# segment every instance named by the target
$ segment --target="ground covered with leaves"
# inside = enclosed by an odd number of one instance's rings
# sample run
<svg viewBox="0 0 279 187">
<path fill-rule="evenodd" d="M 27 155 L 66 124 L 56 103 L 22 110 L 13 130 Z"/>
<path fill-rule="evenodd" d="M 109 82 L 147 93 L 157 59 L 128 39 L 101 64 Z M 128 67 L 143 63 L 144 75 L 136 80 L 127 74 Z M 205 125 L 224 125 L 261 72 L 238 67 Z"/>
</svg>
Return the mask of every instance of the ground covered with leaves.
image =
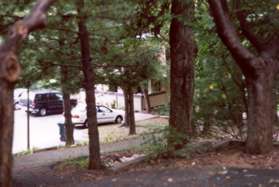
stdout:
<svg viewBox="0 0 279 187">
<path fill-rule="evenodd" d="M 279 169 L 279 146 L 275 145 L 273 150 L 270 153 L 262 155 L 252 155 L 245 153 L 244 143 L 240 142 L 230 142 L 229 144 L 219 149 L 212 151 L 200 154 L 195 154 L 191 156 L 193 157 L 189 159 L 179 158 L 164 158 L 152 159 L 142 165 L 136 167 L 136 168 L 143 167 L 141 168 L 150 167 L 157 167 L 155 166 L 164 167 L 200 167 L 213 166 L 232 167 L 243 168 L 266 169 Z"/>
<path fill-rule="evenodd" d="M 123 158 L 132 158 L 135 154 L 139 155 L 143 153 L 142 150 L 133 150 L 117 152 L 104 155 L 102 159 L 106 168 L 101 171 L 91 171 L 87 170 L 87 164 L 88 160 L 86 158 L 82 158 L 75 160 L 71 160 L 58 164 L 53 167 L 54 173 L 58 176 L 65 176 L 63 177 L 74 176 L 82 180 L 96 180 L 101 179 L 107 176 L 116 176 L 120 174 L 138 171 L 142 171 L 154 169 L 158 169 L 189 168 L 199 168 L 218 167 L 229 168 L 258 169 L 279 169 L 279 146 L 275 144 L 273 151 L 264 155 L 250 155 L 245 153 L 245 147 L 243 142 L 237 142 L 231 141 L 231 142 L 212 151 L 201 153 L 193 153 L 190 158 L 160 156 L 152 158 L 148 157 L 143 161 L 137 163 L 133 163 L 126 167 L 116 170 L 111 170 L 114 166 L 123 163 Z"/>
</svg>

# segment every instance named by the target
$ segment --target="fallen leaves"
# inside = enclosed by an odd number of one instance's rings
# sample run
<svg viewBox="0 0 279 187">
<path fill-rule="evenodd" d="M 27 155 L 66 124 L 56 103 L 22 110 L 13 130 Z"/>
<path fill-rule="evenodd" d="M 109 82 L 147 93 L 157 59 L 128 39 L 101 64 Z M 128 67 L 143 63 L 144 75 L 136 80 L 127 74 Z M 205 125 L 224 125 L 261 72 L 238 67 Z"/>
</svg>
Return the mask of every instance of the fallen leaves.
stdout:
<svg viewBox="0 0 279 187">
<path fill-rule="evenodd" d="M 174 181 L 173 180 L 172 178 L 168 178 L 168 180 L 166 180 L 170 183 Z"/>
</svg>

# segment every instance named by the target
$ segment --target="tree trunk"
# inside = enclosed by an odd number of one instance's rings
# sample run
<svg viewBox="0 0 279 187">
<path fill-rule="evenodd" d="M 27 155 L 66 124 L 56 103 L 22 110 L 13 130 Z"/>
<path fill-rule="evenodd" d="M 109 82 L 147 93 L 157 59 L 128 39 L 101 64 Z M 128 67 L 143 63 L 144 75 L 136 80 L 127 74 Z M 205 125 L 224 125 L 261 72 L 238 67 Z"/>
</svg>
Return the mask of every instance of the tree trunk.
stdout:
<svg viewBox="0 0 279 187">
<path fill-rule="evenodd" d="M 69 146 L 74 144 L 75 143 L 74 138 L 74 125 L 72 124 L 71 113 L 71 109 L 70 94 L 66 92 L 63 91 L 64 110 L 64 116 L 65 120 L 64 125 L 65 123 L 66 137 L 66 146 Z"/>
<path fill-rule="evenodd" d="M 96 112 L 95 89 L 95 76 L 91 62 L 90 53 L 90 45 L 89 40 L 90 42 L 89 36 L 86 25 L 86 19 L 84 11 L 85 7 L 84 6 L 84 0 L 77 0 L 78 18 L 79 37 L 80 41 L 81 51 L 81 55 L 82 69 L 84 76 L 84 86 L 86 95 L 87 113 L 87 118 L 89 138 L 89 169 L 102 169 L 102 164 L 100 154 L 100 150 L 99 135 L 97 123 Z"/>
<path fill-rule="evenodd" d="M 0 187 L 7 187 L 11 186 L 12 154 L 12 148 L 13 132 L 14 114 L 13 95 L 13 91 L 14 85 L 4 80 L 0 79 L 0 133 Z"/>
<path fill-rule="evenodd" d="M 71 114 L 71 104 L 70 95 L 67 90 L 64 84 L 65 84 L 68 79 L 68 67 L 66 66 L 61 66 L 61 81 L 63 97 L 64 115 L 65 120 L 64 125 L 65 123 L 66 137 L 66 146 L 69 146 L 74 144 L 74 127 L 72 123 Z"/>
<path fill-rule="evenodd" d="M 20 74 L 20 66 L 17 60 L 17 55 L 20 45 L 30 32 L 40 28 L 44 27 L 46 23 L 46 13 L 48 9 L 56 0 L 38 0 L 34 7 L 31 11 L 29 15 L 22 20 L 18 21 L 12 26 L 6 39 L 0 46 L 0 187 L 10 187 L 12 184 L 11 169 L 12 171 L 12 144 L 13 136 L 14 114 L 13 92 L 14 88 L 14 84 L 17 80 Z"/>
<path fill-rule="evenodd" d="M 63 97 L 64 115 L 65 121 L 64 121 L 66 133 L 66 146 L 69 146 L 74 144 L 74 127 L 72 123 L 71 114 L 71 106 L 70 95 L 67 90 L 64 84 L 68 79 L 68 67 L 66 66 L 61 66 L 61 81 Z"/>
<path fill-rule="evenodd" d="M 259 154 L 269 152 L 272 148 L 272 138 L 273 126 L 276 120 L 276 107 L 274 87 L 274 74 L 269 71 L 265 71 L 265 73 L 261 73 L 256 79 L 247 79 L 248 95 L 248 128 L 246 146 L 246 152 L 253 154 Z"/>
<path fill-rule="evenodd" d="M 173 18 L 171 23 L 170 32 L 170 45 L 171 67 L 171 89 L 170 112 L 170 126 L 178 132 L 184 135 L 185 139 L 193 133 L 193 129 L 191 121 L 192 119 L 192 105 L 194 88 L 193 84 L 194 76 L 194 65 L 193 65 L 196 55 L 196 51 L 197 49 L 192 30 L 189 26 L 185 26 L 185 23 L 180 20 L 192 21 L 194 14 L 194 2 L 190 1 L 187 3 L 180 0 L 172 0 L 172 14 Z"/>
<path fill-rule="evenodd" d="M 150 97 L 149 96 L 147 87 L 144 85 L 142 88 L 144 96 L 144 97 L 146 104 L 146 111 L 147 113 L 151 113 L 151 108 Z"/>
<path fill-rule="evenodd" d="M 132 88 L 128 87 L 129 88 L 122 89 L 124 90 L 125 104 L 125 122 L 128 127 L 129 125 L 129 135 L 137 134 L 136 133 L 135 119 L 134 108 L 134 103 L 133 92 Z"/>
</svg>

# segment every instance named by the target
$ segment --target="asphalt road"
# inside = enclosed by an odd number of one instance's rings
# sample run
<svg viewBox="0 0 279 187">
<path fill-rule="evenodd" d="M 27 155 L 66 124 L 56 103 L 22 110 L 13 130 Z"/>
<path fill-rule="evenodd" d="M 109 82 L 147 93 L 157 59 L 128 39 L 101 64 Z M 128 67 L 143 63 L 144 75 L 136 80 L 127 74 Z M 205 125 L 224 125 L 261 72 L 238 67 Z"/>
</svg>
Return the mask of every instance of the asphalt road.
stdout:
<svg viewBox="0 0 279 187">
<path fill-rule="evenodd" d="M 30 116 L 30 147 L 34 149 L 38 149 L 64 145 L 65 143 L 60 141 L 59 129 L 57 123 L 64 119 L 62 115 L 49 115 L 51 116 L 39 117 Z M 24 151 L 27 149 L 27 116 L 24 110 L 16 110 L 15 113 L 14 129 L 13 148 L 13 153 L 16 153 Z M 74 135 L 77 141 L 86 140 L 82 138 L 82 130 L 75 130 Z"/>
<path fill-rule="evenodd" d="M 40 117 L 30 116 L 30 147 L 34 149 L 40 149 L 58 146 L 64 146 L 64 142 L 60 141 L 59 129 L 57 123 L 63 122 L 63 115 L 48 115 L 50 116 Z M 25 110 L 15 110 L 15 119 L 13 145 L 13 153 L 18 153 L 27 150 L 27 116 Z M 81 128 L 75 128 L 74 133 L 74 137 L 77 144 L 83 142 L 88 141 L 88 136 L 87 129 Z M 135 113 L 136 121 L 149 119 L 155 116 L 149 114 L 139 113 Z M 102 125 L 103 126 L 99 126 L 99 130 L 101 130 L 108 127 Z M 107 125 L 113 125 L 112 123 Z"/>
<path fill-rule="evenodd" d="M 279 185 L 278 170 L 268 169 L 252 169 L 230 168 L 225 169 L 215 167 L 205 168 L 167 168 L 161 169 L 151 168 L 147 170 L 140 171 L 122 172 L 105 177 L 99 180 L 93 179 L 95 178 L 90 179 L 90 173 L 84 173 L 88 177 L 81 178 L 82 174 L 78 174 L 66 175 L 62 177 L 59 175 L 53 175 L 52 167 L 45 167 L 40 169 L 36 168 L 31 171 L 33 172 L 25 172 L 17 173 L 14 179 L 14 186 L 63 186 L 67 187 L 71 186 L 76 187 L 78 186 L 83 187 L 154 187 L 278 187 Z"/>
</svg>

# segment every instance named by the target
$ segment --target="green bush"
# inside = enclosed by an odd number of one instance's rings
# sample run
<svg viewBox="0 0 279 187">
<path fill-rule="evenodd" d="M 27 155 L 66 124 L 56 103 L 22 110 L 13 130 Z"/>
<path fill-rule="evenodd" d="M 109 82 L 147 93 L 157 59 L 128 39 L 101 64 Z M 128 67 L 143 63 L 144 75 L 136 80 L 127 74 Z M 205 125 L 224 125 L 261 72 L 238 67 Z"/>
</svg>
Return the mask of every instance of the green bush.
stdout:
<svg viewBox="0 0 279 187">
<path fill-rule="evenodd" d="M 153 158 L 154 158 L 162 156 L 168 156 L 173 154 L 176 148 L 174 147 L 177 145 L 184 145 L 186 139 L 187 143 L 189 139 L 189 137 L 185 137 L 185 135 L 181 133 L 177 132 L 178 131 L 168 126 L 163 126 L 165 127 L 157 127 L 150 129 L 149 133 L 146 135 L 144 135 L 144 140 L 143 149 L 145 153 Z"/>
<path fill-rule="evenodd" d="M 169 115 L 170 107 L 169 105 L 162 105 L 157 107 L 156 107 L 152 110 L 154 114 L 165 116 L 168 116 Z"/>
</svg>

